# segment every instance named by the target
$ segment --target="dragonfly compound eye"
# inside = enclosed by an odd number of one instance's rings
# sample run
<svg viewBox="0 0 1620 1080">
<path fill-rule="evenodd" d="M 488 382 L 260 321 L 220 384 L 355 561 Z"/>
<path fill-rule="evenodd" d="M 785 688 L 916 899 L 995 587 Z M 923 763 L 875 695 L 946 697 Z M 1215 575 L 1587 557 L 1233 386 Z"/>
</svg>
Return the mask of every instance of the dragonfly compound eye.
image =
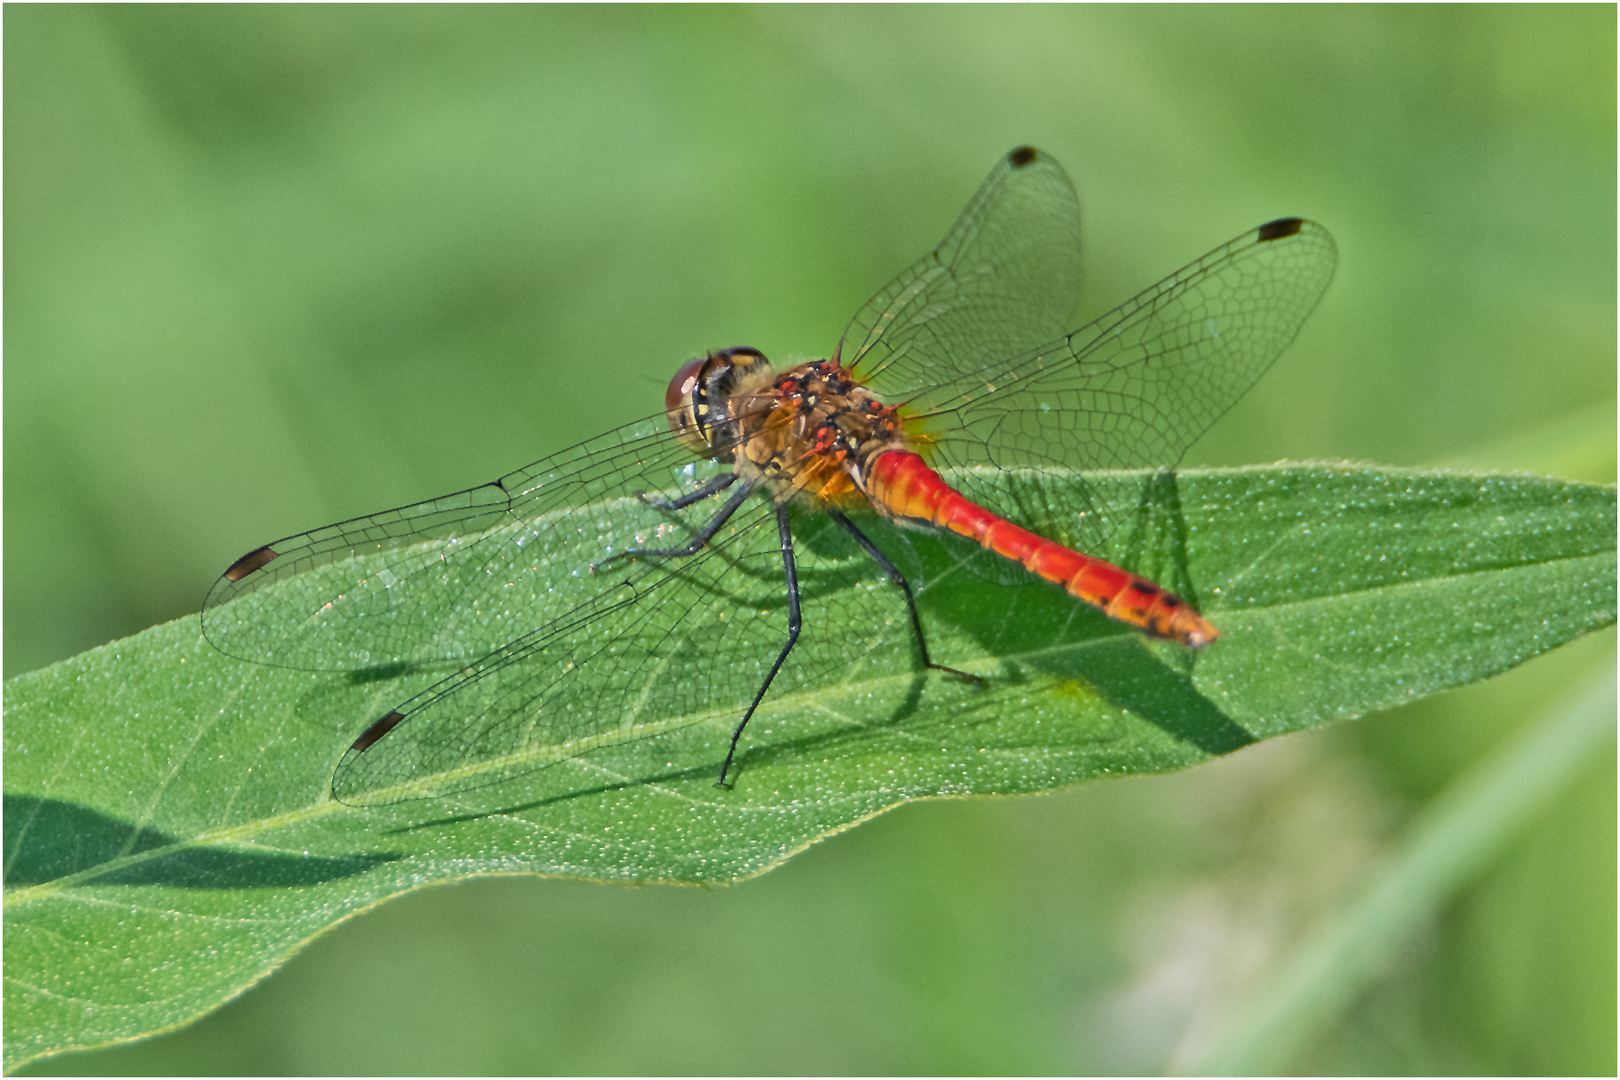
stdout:
<svg viewBox="0 0 1620 1080">
<path fill-rule="evenodd" d="M 681 367 L 670 382 L 666 394 L 667 419 L 672 433 L 685 445 L 698 454 L 708 449 L 703 414 L 708 407 L 703 389 L 703 369 L 711 358 L 706 356 L 689 361 Z"/>
</svg>

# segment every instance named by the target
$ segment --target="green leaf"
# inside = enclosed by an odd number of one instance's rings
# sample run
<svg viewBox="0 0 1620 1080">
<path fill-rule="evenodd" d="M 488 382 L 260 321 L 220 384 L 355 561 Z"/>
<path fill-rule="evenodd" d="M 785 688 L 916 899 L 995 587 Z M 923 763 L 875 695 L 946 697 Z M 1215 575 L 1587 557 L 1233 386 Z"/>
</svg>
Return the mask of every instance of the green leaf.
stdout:
<svg viewBox="0 0 1620 1080">
<path fill-rule="evenodd" d="M 330 799 L 331 770 L 360 729 L 443 673 L 384 678 L 292 672 L 230 660 L 201 639 L 195 618 L 172 622 L 7 683 L 5 694 L 6 1065 L 13 1067 L 44 1054 L 132 1039 L 184 1024 L 240 992 L 335 922 L 416 886 L 479 874 L 522 872 L 618 881 L 727 882 L 762 872 L 821 838 L 914 798 L 1041 791 L 1097 776 L 1177 770 L 1255 742 L 1483 679 L 1615 620 L 1615 490 L 1548 479 L 1318 465 L 1094 479 L 1108 505 L 1138 505 L 1105 553 L 1190 595 L 1224 636 L 1197 658 L 1174 645 L 1146 642 L 1041 583 L 1006 584 L 1008 573 L 953 540 L 886 532 L 880 538 L 916 583 L 930 647 L 940 662 L 985 676 L 984 686 L 918 671 L 897 596 L 811 528 L 800 559 L 807 579 L 829 588 L 866 588 L 899 629 L 881 641 L 814 624 L 811 598 L 800 662 L 821 681 L 800 680 L 768 700 L 745 733 L 733 790 L 713 786 L 733 720 L 678 724 L 648 716 L 661 734 L 607 746 L 466 799 L 409 802 L 363 811 Z M 1006 477 L 1006 503 L 1061 526 L 1075 487 L 1058 472 Z"/>
</svg>

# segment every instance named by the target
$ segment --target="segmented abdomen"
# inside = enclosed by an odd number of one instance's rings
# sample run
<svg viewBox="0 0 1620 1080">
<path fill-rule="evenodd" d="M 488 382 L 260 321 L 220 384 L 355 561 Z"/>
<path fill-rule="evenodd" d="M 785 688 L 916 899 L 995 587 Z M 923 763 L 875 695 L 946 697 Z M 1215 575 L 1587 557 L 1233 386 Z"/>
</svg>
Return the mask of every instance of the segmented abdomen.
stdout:
<svg viewBox="0 0 1620 1080">
<path fill-rule="evenodd" d="M 1219 632 L 1180 598 L 1145 578 L 1037 535 L 965 499 L 916 454 L 906 451 L 888 451 L 875 456 L 864 479 L 866 496 L 896 516 L 922 520 L 971 538 L 985 548 L 1024 565 L 1030 571 L 1062 587 L 1071 595 L 1116 619 L 1154 636 L 1172 639 L 1192 648 L 1201 648 L 1219 637 Z"/>
</svg>

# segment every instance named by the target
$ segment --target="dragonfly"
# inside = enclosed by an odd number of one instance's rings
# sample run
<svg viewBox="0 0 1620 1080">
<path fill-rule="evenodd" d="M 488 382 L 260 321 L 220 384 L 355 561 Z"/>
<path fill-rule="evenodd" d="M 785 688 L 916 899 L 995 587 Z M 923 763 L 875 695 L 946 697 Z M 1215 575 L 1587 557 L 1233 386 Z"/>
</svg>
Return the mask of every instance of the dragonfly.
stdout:
<svg viewBox="0 0 1620 1080">
<path fill-rule="evenodd" d="M 982 678 L 933 660 L 912 585 L 891 552 L 908 529 L 951 536 L 1030 580 L 1044 580 L 1135 632 L 1198 652 L 1218 640 L 1220 632 L 1185 600 L 1150 580 L 1025 527 L 990 507 L 1013 469 L 1166 469 L 1252 386 L 1293 339 L 1326 290 L 1337 262 L 1334 241 L 1320 224 L 1290 216 L 1250 229 L 1080 329 L 1063 331 L 1080 293 L 1080 215 L 1073 182 L 1050 154 L 1022 146 L 1002 157 L 939 245 L 895 278 L 855 314 L 829 358 L 777 367 L 754 347 L 716 349 L 680 367 L 659 413 L 465 491 L 314 529 L 255 548 L 232 563 L 210 589 L 201 615 L 205 638 L 227 656 L 274 667 L 383 676 L 444 669 L 443 678 L 370 722 L 344 753 L 330 781 L 333 798 L 363 808 L 474 791 L 707 721 L 730 731 L 717 784 L 727 787 L 749 722 L 772 694 L 787 695 L 827 677 L 828 640 L 847 641 L 851 664 L 905 637 L 914 665 L 973 683 Z M 809 532 L 823 549 L 830 533 L 882 578 L 882 589 L 835 574 L 803 575 L 795 543 Z M 1076 535 L 1106 539 L 1121 515 L 1075 473 L 1076 505 L 1090 508 Z M 795 662 L 803 636 L 825 635 L 813 659 Z"/>
</svg>

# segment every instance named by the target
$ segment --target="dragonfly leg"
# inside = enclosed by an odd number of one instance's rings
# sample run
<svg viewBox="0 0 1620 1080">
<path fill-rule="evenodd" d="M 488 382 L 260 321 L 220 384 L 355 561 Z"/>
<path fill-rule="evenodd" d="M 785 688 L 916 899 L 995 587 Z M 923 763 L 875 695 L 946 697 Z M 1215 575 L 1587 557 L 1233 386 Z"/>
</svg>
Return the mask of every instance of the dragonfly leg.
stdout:
<svg viewBox="0 0 1620 1080">
<path fill-rule="evenodd" d="M 707 544 L 744 502 L 753 489 L 752 484 L 746 484 L 737 489 L 713 518 L 702 527 L 688 544 L 681 548 L 673 549 L 625 549 L 590 565 L 593 572 L 606 564 L 619 559 L 639 556 L 660 557 L 683 557 L 692 555 Z M 714 491 L 720 490 L 729 485 L 729 480 L 724 484 L 715 484 Z"/>
<path fill-rule="evenodd" d="M 648 504 L 658 509 L 669 510 L 679 510 L 719 492 L 727 487 L 737 479 L 739 475 L 734 471 L 717 474 L 690 491 L 671 500 L 652 493 L 643 493 L 641 497 Z"/>
<path fill-rule="evenodd" d="M 832 518 L 852 536 L 857 543 L 903 593 L 913 625 L 915 637 L 925 667 L 953 674 L 973 683 L 982 683 L 982 677 L 937 663 L 931 660 L 911 587 L 902 573 L 860 529 L 843 513 L 835 509 L 829 509 Z"/>
<path fill-rule="evenodd" d="M 788 599 L 788 639 L 733 734 L 716 786 L 726 788 L 726 778 L 735 756 L 740 737 L 796 643 L 802 626 L 799 591 L 787 503 L 778 502 L 776 508 L 780 545 L 784 568 Z"/>
</svg>

